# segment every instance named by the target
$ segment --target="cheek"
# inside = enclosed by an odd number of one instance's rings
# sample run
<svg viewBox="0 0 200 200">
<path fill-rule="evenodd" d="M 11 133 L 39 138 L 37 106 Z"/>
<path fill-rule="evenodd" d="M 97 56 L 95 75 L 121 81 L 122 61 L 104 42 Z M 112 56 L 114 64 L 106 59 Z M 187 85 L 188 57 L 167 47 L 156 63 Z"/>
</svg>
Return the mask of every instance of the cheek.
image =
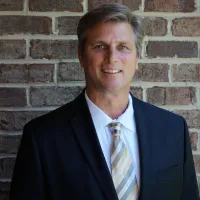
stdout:
<svg viewBox="0 0 200 200">
<path fill-rule="evenodd" d="M 133 66 L 131 67 L 136 66 L 137 60 L 135 57 L 128 55 L 124 56 L 121 58 L 121 60 L 124 64 L 125 65 L 130 65 Z"/>
<path fill-rule="evenodd" d="M 104 59 L 103 55 L 101 54 L 91 54 L 88 58 L 88 64 L 93 68 L 95 68 L 99 66 L 103 63 Z"/>
</svg>

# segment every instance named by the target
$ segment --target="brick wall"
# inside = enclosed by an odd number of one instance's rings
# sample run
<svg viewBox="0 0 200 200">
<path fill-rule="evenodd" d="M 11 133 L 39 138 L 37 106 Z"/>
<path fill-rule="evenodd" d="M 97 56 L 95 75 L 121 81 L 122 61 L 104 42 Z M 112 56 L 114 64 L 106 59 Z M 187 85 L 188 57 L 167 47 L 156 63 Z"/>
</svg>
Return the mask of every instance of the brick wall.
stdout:
<svg viewBox="0 0 200 200">
<path fill-rule="evenodd" d="M 192 146 L 197 175 L 200 185 L 200 0 L 158 0 L 109 0 L 103 0 L 99 1 L 95 0 L 64 0 L 0 0 L 0 199 L 6 200 L 16 154 L 24 124 L 33 118 L 52 110 L 65 103 L 68 102 L 78 95 L 84 86 L 84 78 L 82 69 L 79 66 L 77 58 L 77 47 L 76 26 L 79 19 L 84 13 L 104 2 L 119 2 L 129 6 L 134 11 L 144 19 L 145 29 L 145 36 L 143 46 L 142 58 L 139 65 L 139 69 L 134 78 L 132 91 L 136 97 L 177 113 L 185 117 L 189 126 Z"/>
</svg>

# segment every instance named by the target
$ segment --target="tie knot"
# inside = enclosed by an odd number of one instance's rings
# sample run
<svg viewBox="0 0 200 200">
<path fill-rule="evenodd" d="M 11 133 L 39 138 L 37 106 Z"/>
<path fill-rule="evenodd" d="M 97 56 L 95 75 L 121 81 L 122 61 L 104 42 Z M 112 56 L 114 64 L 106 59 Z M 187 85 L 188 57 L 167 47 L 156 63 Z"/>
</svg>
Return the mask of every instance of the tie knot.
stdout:
<svg viewBox="0 0 200 200">
<path fill-rule="evenodd" d="M 119 122 L 111 122 L 109 125 L 110 130 L 113 135 L 119 135 L 120 133 L 121 123 Z"/>
</svg>

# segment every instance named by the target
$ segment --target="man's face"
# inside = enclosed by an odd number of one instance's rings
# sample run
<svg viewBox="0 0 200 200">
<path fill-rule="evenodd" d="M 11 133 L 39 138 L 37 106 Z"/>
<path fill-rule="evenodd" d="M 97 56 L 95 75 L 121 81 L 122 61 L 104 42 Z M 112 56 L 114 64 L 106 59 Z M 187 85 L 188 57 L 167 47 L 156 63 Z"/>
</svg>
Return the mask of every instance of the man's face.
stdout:
<svg viewBox="0 0 200 200">
<path fill-rule="evenodd" d="M 79 53 L 79 58 L 81 65 L 84 69 L 86 80 L 86 88 L 92 92 L 104 92 L 102 93 L 111 92 L 120 92 L 129 91 L 131 81 L 136 69 L 136 65 L 138 60 L 137 56 L 136 49 L 132 27 L 127 23 L 120 23 L 109 22 L 105 23 L 97 24 L 88 31 L 87 39 L 83 55 Z"/>
</svg>

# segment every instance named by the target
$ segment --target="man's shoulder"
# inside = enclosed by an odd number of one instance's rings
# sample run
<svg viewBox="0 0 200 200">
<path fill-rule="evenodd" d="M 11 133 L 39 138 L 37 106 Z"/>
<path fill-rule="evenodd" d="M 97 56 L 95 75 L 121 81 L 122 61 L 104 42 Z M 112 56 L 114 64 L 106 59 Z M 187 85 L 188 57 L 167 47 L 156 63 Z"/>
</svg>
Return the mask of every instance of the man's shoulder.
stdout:
<svg viewBox="0 0 200 200">
<path fill-rule="evenodd" d="M 183 117 L 177 114 L 173 111 L 164 109 L 165 108 L 161 108 L 157 106 L 141 100 L 134 97 L 133 98 L 133 106 L 136 107 L 134 108 L 139 107 L 140 110 L 141 108 L 141 112 L 146 113 L 144 114 L 148 116 L 149 117 L 153 117 L 151 118 L 157 117 L 158 120 L 160 117 L 161 121 L 163 119 L 167 119 L 169 118 L 173 120 L 181 120 L 182 122 L 183 118 Z"/>
<path fill-rule="evenodd" d="M 46 129 L 47 127 L 50 128 L 54 127 L 56 124 L 56 126 L 62 123 L 64 123 L 71 119 L 73 117 L 76 105 L 73 104 L 75 104 L 74 101 L 71 101 L 71 102 L 64 104 L 66 105 L 61 106 L 58 108 L 54 110 L 47 112 L 47 113 L 33 119 L 26 124 L 25 127 L 31 128 L 32 130 L 36 129 L 40 129 L 44 128 Z"/>
</svg>

